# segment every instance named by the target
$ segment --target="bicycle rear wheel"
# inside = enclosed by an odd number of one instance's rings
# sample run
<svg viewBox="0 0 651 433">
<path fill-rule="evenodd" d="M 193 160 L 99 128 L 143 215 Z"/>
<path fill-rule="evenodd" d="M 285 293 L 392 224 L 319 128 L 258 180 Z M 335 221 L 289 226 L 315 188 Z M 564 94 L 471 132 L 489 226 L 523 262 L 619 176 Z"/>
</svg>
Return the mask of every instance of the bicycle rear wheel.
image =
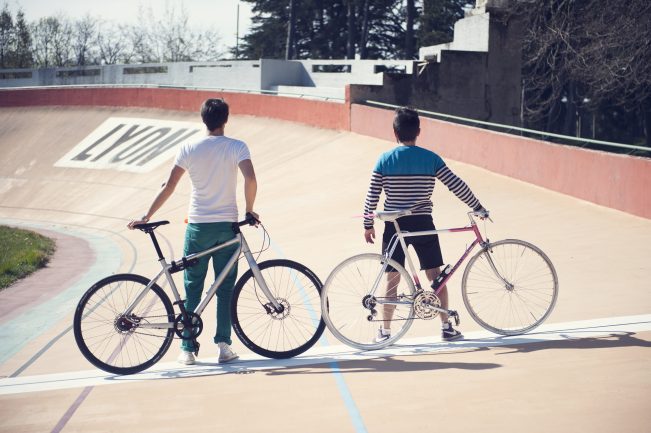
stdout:
<svg viewBox="0 0 651 433">
<path fill-rule="evenodd" d="M 167 352 L 174 337 L 174 331 L 172 327 L 174 316 L 173 306 L 162 288 L 155 284 L 150 288 L 131 314 L 123 315 L 124 311 L 150 282 L 147 278 L 133 274 L 117 274 L 101 280 L 92 286 L 82 297 L 75 311 L 73 326 L 76 343 L 86 359 L 96 367 L 113 374 L 133 374 L 148 368 L 157 362 Z M 160 327 L 147 327 L 153 324 L 160 324 Z"/>
<path fill-rule="evenodd" d="M 558 281 L 556 272 L 549 258 L 537 247 L 527 242 L 514 239 L 508 239 L 493 243 L 472 257 L 464 272 L 462 283 L 462 292 L 464 303 L 469 313 L 478 324 L 487 330 L 503 335 L 518 335 L 529 331 L 537 327 L 551 314 L 558 296 Z"/>
<path fill-rule="evenodd" d="M 361 350 L 373 350 L 382 348 L 394 343 L 405 334 L 410 327 L 414 317 L 413 303 L 415 288 L 410 276 L 404 268 L 392 259 L 388 260 L 389 265 L 396 269 L 400 275 L 401 280 L 396 292 L 389 297 L 387 291 L 387 277 L 383 269 L 386 259 L 380 254 L 367 253 L 350 257 L 338 265 L 330 274 L 324 286 L 322 294 L 322 310 L 327 327 L 341 342 Z M 376 341 L 379 328 L 391 313 L 391 338 L 381 341 Z"/>
<path fill-rule="evenodd" d="M 262 262 L 258 265 L 265 282 L 274 297 L 283 307 L 283 312 L 277 313 L 258 285 L 250 269 L 239 279 L 234 288 L 232 307 L 233 330 L 244 345 L 257 354 L 270 358 L 282 359 L 297 356 L 312 347 L 321 336 L 325 328 L 320 309 L 320 295 L 322 283 L 314 273 L 302 264 L 288 260 L 281 259 Z"/>
</svg>

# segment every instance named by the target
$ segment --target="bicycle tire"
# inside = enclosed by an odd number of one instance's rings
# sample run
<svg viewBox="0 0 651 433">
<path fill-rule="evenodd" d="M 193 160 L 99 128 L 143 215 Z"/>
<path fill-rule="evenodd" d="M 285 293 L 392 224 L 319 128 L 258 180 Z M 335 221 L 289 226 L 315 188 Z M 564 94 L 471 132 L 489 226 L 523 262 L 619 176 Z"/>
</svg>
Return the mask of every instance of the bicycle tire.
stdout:
<svg viewBox="0 0 651 433">
<path fill-rule="evenodd" d="M 122 313 L 141 290 L 149 284 L 150 280 L 142 276 L 134 274 L 116 274 L 103 279 L 94 284 L 81 298 L 76 309 L 73 321 L 74 336 L 79 349 L 86 359 L 96 367 L 110 373 L 124 375 L 133 374 L 149 368 L 162 358 L 169 348 L 174 338 L 174 331 L 172 327 L 164 329 L 140 328 L 132 323 L 144 321 L 158 322 L 174 322 L 174 310 L 169 298 L 160 286 L 154 284 L 136 308 L 131 316 L 125 321 Z"/>
<path fill-rule="evenodd" d="M 326 325 L 332 334 L 340 341 L 354 348 L 362 350 L 377 350 L 393 344 L 403 336 L 411 326 L 414 318 L 413 299 L 416 291 L 412 280 L 405 268 L 390 258 L 387 263 L 399 272 L 401 279 L 396 295 L 400 295 L 406 285 L 411 302 L 396 306 L 391 327 L 392 333 L 390 339 L 378 342 L 374 340 L 381 322 L 382 313 L 370 320 L 371 310 L 364 305 L 364 299 L 371 294 L 376 281 L 380 278 L 384 293 L 384 278 L 381 274 L 385 259 L 381 254 L 367 253 L 350 257 L 335 267 L 328 277 L 322 292 L 321 305 Z M 379 305 L 378 312 L 383 309 Z M 400 328 L 396 330 L 398 324 Z"/>
<path fill-rule="evenodd" d="M 233 328 L 237 336 L 244 345 L 255 353 L 268 358 L 282 359 L 294 357 L 304 352 L 314 345 L 321 336 L 325 328 L 320 309 L 320 296 L 322 284 L 318 277 L 308 268 L 300 263 L 284 259 L 276 259 L 259 263 L 258 266 L 270 291 L 285 308 L 281 314 L 273 313 L 264 306 L 270 302 L 259 288 L 251 270 L 246 271 L 235 285 L 231 307 Z"/>
<path fill-rule="evenodd" d="M 472 318 L 485 329 L 501 335 L 518 335 L 531 331 L 547 319 L 555 306 L 558 295 L 558 280 L 555 268 L 546 254 L 533 244 L 518 239 L 505 239 L 488 245 L 471 258 L 464 272 L 462 282 L 462 295 L 465 306 Z M 505 281 L 501 280 L 492 269 L 486 255 L 489 254 L 496 268 Z"/>
</svg>

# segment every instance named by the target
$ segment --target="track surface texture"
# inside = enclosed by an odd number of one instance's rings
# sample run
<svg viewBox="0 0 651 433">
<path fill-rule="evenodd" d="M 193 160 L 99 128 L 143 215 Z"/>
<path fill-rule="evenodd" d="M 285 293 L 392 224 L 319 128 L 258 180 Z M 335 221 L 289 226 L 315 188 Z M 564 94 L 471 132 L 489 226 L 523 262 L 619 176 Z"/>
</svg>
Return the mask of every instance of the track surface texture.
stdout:
<svg viewBox="0 0 651 433">
<path fill-rule="evenodd" d="M 494 222 L 480 225 L 490 239 L 519 238 L 539 246 L 552 259 L 558 273 L 560 292 L 555 310 L 543 326 L 530 335 L 504 339 L 478 328 L 464 308 L 460 292 L 461 272 L 449 282 L 450 304 L 458 309 L 467 341 L 441 343 L 438 321 L 417 321 L 399 344 L 378 352 L 358 352 L 341 345 L 327 330 L 318 344 L 298 358 L 282 361 L 264 359 L 250 353 L 237 339 L 233 346 L 243 359 L 223 367 L 216 362 L 217 350 L 212 341 L 214 302 L 208 306 L 198 365 L 187 367 L 175 363 L 179 345 L 175 343 L 160 363 L 142 374 L 120 378 L 92 368 L 77 349 L 71 329 L 74 307 L 84 291 L 96 280 L 113 273 L 132 272 L 152 277 L 159 267 L 148 237 L 139 232 L 126 230 L 126 222 L 144 212 L 171 168 L 171 157 L 138 173 L 97 167 L 62 166 L 60 161 L 110 117 L 198 123 L 196 114 L 157 110 L 50 108 L 0 109 L 0 223 L 35 230 L 57 239 L 57 251 L 49 266 L 0 293 L 0 432 L 179 432 L 383 432 L 449 430 L 463 432 L 648 432 L 651 425 L 651 221 L 589 203 L 452 160 L 446 161 L 491 212 Z M 249 143 L 260 187 L 256 206 L 273 244 L 259 259 L 286 258 L 304 263 L 324 280 L 337 264 L 354 253 L 375 252 L 380 246 L 364 244 L 361 214 L 371 170 L 379 153 L 395 144 L 351 133 L 315 128 L 289 122 L 245 116 L 231 116 L 225 133 Z M 172 223 L 157 230 L 166 257 L 180 257 L 190 185 L 186 175 L 174 195 L 155 217 Z M 438 228 L 466 225 L 466 208 L 445 188 L 437 182 L 434 216 Z M 472 238 L 463 233 L 440 237 L 445 259 L 455 260 Z M 260 229 L 244 228 L 254 251 L 263 239 Z"/>
</svg>

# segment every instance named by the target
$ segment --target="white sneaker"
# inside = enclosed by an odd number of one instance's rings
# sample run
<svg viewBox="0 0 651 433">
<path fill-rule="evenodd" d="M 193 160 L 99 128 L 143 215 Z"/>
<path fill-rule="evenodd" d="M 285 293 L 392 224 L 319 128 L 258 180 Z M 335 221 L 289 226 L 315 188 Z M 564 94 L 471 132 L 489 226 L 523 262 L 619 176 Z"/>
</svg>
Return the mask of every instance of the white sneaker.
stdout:
<svg viewBox="0 0 651 433">
<path fill-rule="evenodd" d="M 195 358 L 194 353 L 182 350 L 179 355 L 177 359 L 177 363 L 178 362 L 185 365 L 191 365 L 195 364 Z"/>
<path fill-rule="evenodd" d="M 218 362 L 221 363 L 227 363 L 235 360 L 239 358 L 239 355 L 232 351 L 229 345 L 223 341 L 218 344 L 219 351 L 219 355 Z"/>
<path fill-rule="evenodd" d="M 377 335 L 374 340 L 375 343 L 380 343 L 385 341 L 389 339 L 391 335 L 391 334 L 390 330 L 386 330 L 381 327 L 378 330 Z"/>
</svg>

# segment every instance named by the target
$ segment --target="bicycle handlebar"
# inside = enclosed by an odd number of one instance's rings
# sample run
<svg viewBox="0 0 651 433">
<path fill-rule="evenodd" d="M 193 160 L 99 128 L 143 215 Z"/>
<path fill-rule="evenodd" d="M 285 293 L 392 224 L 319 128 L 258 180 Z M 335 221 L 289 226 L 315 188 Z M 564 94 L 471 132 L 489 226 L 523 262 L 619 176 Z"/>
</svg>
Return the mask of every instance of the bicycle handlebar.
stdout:
<svg viewBox="0 0 651 433">
<path fill-rule="evenodd" d="M 393 221 L 401 217 L 406 216 L 412 215 L 415 208 L 397 211 L 375 211 L 369 214 L 365 214 L 364 217 L 369 218 L 373 218 L 378 219 L 384 221 Z M 472 223 L 472 217 L 477 217 L 481 219 L 487 219 L 492 222 L 489 211 L 484 209 L 477 211 L 471 211 L 467 213 L 468 216 Z"/>
<path fill-rule="evenodd" d="M 492 222 L 494 221 L 490 218 L 490 212 L 487 210 L 483 209 L 481 210 L 468 212 L 469 217 L 472 221 L 472 216 L 477 217 L 481 219 L 487 219 Z"/>
<path fill-rule="evenodd" d="M 237 226 L 242 226 L 247 225 L 254 226 L 261 222 L 256 218 L 249 212 L 247 212 L 244 220 L 237 223 Z"/>
</svg>

